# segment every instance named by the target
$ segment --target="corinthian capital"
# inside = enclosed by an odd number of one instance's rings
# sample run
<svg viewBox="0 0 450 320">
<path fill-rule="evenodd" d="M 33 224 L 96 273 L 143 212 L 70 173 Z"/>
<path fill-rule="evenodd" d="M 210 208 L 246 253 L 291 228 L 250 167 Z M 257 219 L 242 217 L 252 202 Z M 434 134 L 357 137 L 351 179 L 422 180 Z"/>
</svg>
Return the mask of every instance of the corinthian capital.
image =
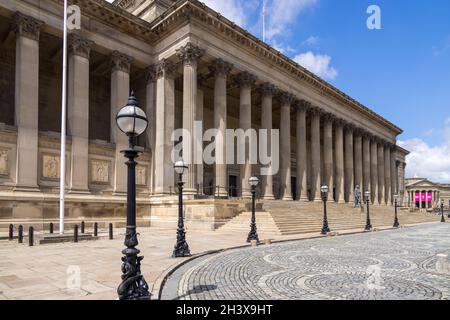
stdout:
<svg viewBox="0 0 450 320">
<path fill-rule="evenodd" d="M 176 69 L 176 65 L 172 62 L 170 60 L 164 59 L 157 63 L 156 66 L 156 74 L 157 78 L 163 77 L 174 78 Z"/>
<path fill-rule="evenodd" d="M 297 110 L 301 112 L 306 112 L 310 110 L 311 108 L 311 103 L 307 101 L 302 99 L 303 100 L 298 101 L 295 106 L 296 106 Z"/>
<path fill-rule="evenodd" d="M 185 64 L 192 64 L 197 62 L 200 57 L 204 54 L 204 50 L 203 50 L 196 46 L 191 43 L 187 43 L 184 47 L 182 47 L 176 51 L 177 54 L 181 61 Z"/>
<path fill-rule="evenodd" d="M 111 55 L 111 59 L 112 67 L 113 71 L 121 71 L 129 73 L 130 71 L 131 63 L 133 62 L 133 58 L 118 51 L 113 51 Z"/>
<path fill-rule="evenodd" d="M 256 81 L 256 76 L 253 75 L 248 72 L 245 71 L 238 74 L 235 79 L 237 84 L 242 88 L 250 88 L 253 86 Z"/>
<path fill-rule="evenodd" d="M 270 83 L 266 82 L 267 83 L 263 83 L 259 88 L 259 92 L 260 91 L 263 97 L 271 97 L 277 93 L 278 91 L 277 87 L 274 85 Z"/>
<path fill-rule="evenodd" d="M 295 97 L 294 95 L 288 92 L 282 92 L 279 98 L 282 106 L 289 105 L 294 101 Z"/>
<path fill-rule="evenodd" d="M 41 29 L 44 24 L 45 23 L 30 16 L 25 15 L 19 12 L 16 12 L 13 17 L 12 29 L 17 35 L 22 36 L 38 41 Z"/>
<path fill-rule="evenodd" d="M 332 123 L 336 120 L 336 116 L 334 114 L 330 113 L 325 113 L 322 117 L 324 122 L 327 123 Z"/>
<path fill-rule="evenodd" d="M 310 115 L 310 116 L 315 117 L 319 117 L 323 114 L 322 109 L 316 106 L 312 107 L 308 110 L 308 111 Z"/>
<path fill-rule="evenodd" d="M 233 65 L 219 58 L 220 59 L 216 59 L 209 67 L 209 69 L 215 76 L 216 77 L 225 77 L 229 74 L 232 69 Z"/>
<path fill-rule="evenodd" d="M 84 38 L 77 34 L 73 33 L 71 33 L 68 37 L 68 50 L 70 54 L 80 56 L 89 59 L 90 52 L 91 48 L 94 43 L 93 41 Z"/>
<path fill-rule="evenodd" d="M 149 65 L 145 70 L 145 75 L 147 83 L 152 82 L 156 82 L 157 78 L 157 65 Z"/>
</svg>

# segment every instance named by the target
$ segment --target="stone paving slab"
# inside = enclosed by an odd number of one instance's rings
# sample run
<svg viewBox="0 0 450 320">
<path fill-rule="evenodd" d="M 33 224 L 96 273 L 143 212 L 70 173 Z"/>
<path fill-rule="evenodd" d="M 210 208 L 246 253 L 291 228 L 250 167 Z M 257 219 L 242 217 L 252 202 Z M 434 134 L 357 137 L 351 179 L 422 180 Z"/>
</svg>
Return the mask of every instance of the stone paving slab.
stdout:
<svg viewBox="0 0 450 320">
<path fill-rule="evenodd" d="M 194 260 L 177 269 L 167 280 L 162 291 L 162 299 L 193 300 L 218 299 L 242 300 L 259 299 L 332 300 L 450 300 L 450 270 L 446 273 L 439 273 L 436 268 L 436 254 L 441 253 L 450 254 L 450 224 L 427 224 L 403 229 L 363 234 L 307 240 L 232 250 L 202 257 Z"/>
</svg>

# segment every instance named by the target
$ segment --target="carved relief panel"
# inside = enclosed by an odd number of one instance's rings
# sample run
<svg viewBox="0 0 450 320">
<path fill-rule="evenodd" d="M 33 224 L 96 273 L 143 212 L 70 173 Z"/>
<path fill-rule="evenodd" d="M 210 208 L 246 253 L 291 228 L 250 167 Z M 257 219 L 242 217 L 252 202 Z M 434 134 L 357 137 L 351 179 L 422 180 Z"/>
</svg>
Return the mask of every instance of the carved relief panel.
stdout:
<svg viewBox="0 0 450 320">
<path fill-rule="evenodd" d="M 96 183 L 104 184 L 108 184 L 109 182 L 109 168 L 110 162 L 105 160 L 91 160 L 91 182 Z"/>
<path fill-rule="evenodd" d="M 139 165 L 137 165 L 136 168 L 136 184 L 140 186 L 145 186 L 147 183 L 147 166 Z"/>
<path fill-rule="evenodd" d="M 9 166 L 10 156 L 9 154 L 10 150 L 5 148 L 0 148 L 0 176 L 9 176 L 10 171 Z"/>
<path fill-rule="evenodd" d="M 60 177 L 60 156 L 55 154 L 43 154 L 42 157 L 42 178 L 49 179 L 59 179 Z"/>
</svg>

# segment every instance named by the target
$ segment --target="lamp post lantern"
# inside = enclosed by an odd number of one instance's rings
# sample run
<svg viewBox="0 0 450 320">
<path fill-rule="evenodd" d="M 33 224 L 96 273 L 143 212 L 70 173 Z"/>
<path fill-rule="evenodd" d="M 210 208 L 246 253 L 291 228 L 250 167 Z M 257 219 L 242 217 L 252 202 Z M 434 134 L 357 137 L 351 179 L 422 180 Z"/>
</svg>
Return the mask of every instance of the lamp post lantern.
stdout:
<svg viewBox="0 0 450 320">
<path fill-rule="evenodd" d="M 366 198 L 367 212 L 366 222 L 365 231 L 371 231 L 372 227 L 370 217 L 370 191 L 366 191 L 365 194 Z"/>
<path fill-rule="evenodd" d="M 252 213 L 251 218 L 250 231 L 247 238 L 247 242 L 251 242 L 253 240 L 257 240 L 255 241 L 259 242 L 259 238 L 257 232 L 256 219 L 255 210 L 256 186 L 258 185 L 259 181 L 258 177 L 253 176 L 249 178 L 249 183 L 251 187 L 252 201 Z"/>
<path fill-rule="evenodd" d="M 393 227 L 396 228 L 398 228 L 400 225 L 398 219 L 398 194 L 395 194 L 394 197 L 394 211 L 395 215 Z"/>
<path fill-rule="evenodd" d="M 140 135 L 147 129 L 148 121 L 145 112 L 138 107 L 136 99 L 132 91 L 127 104 L 118 113 L 116 117 L 116 122 L 120 130 L 128 136 L 129 140 L 129 144 L 128 149 L 121 151 L 128 160 L 126 163 L 128 172 L 127 189 L 127 208 L 126 231 L 124 243 L 126 247 L 122 252 L 124 255 L 122 258 L 122 281 L 117 290 L 118 295 L 120 300 L 150 300 L 149 286 L 141 273 L 141 262 L 144 257 L 137 255 L 141 252 L 136 247 L 138 244 L 136 228 L 136 186 L 135 171 L 136 163 L 135 159 L 138 157 L 139 153 L 135 148 L 136 137 Z"/>
<path fill-rule="evenodd" d="M 178 217 L 177 238 L 176 242 L 172 256 L 173 258 L 180 257 L 186 257 L 191 256 L 190 250 L 188 245 L 186 241 L 184 224 L 183 211 L 183 187 L 184 183 L 183 180 L 183 173 L 188 167 L 183 160 L 180 160 L 175 163 L 174 168 L 179 177 L 178 186 Z"/>
<path fill-rule="evenodd" d="M 441 222 L 443 223 L 447 222 L 445 221 L 444 212 L 444 200 L 441 200 Z"/>
<path fill-rule="evenodd" d="M 323 203 L 323 224 L 321 232 L 322 235 L 326 235 L 330 231 L 328 223 L 327 214 L 327 203 L 329 188 L 327 185 L 323 185 L 321 188 L 321 195 Z"/>
</svg>

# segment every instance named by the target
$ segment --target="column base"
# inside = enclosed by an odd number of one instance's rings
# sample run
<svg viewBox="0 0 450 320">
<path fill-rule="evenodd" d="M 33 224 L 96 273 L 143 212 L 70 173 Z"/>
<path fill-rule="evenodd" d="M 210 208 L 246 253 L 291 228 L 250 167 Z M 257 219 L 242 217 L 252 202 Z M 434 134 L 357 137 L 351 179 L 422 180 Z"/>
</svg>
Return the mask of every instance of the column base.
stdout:
<svg viewBox="0 0 450 320">
<path fill-rule="evenodd" d="M 13 189 L 13 191 L 30 192 L 40 192 L 40 190 L 38 186 L 33 187 L 27 186 L 15 186 Z"/>
<path fill-rule="evenodd" d="M 324 201 L 320 198 L 316 198 L 312 201 L 314 202 L 318 202 L 319 203 L 320 202 L 321 203 Z"/>
<path fill-rule="evenodd" d="M 284 201 L 293 201 L 292 195 L 284 195 L 281 200 Z"/>
<path fill-rule="evenodd" d="M 310 201 L 309 198 L 305 197 L 301 197 L 296 201 L 303 202 L 309 202 Z"/>
<path fill-rule="evenodd" d="M 275 198 L 273 194 L 267 194 L 269 195 L 264 195 L 262 198 L 265 200 L 275 200 Z"/>
<path fill-rule="evenodd" d="M 87 189 L 69 189 L 67 192 L 67 193 L 72 194 L 90 194 L 90 191 Z"/>
</svg>

